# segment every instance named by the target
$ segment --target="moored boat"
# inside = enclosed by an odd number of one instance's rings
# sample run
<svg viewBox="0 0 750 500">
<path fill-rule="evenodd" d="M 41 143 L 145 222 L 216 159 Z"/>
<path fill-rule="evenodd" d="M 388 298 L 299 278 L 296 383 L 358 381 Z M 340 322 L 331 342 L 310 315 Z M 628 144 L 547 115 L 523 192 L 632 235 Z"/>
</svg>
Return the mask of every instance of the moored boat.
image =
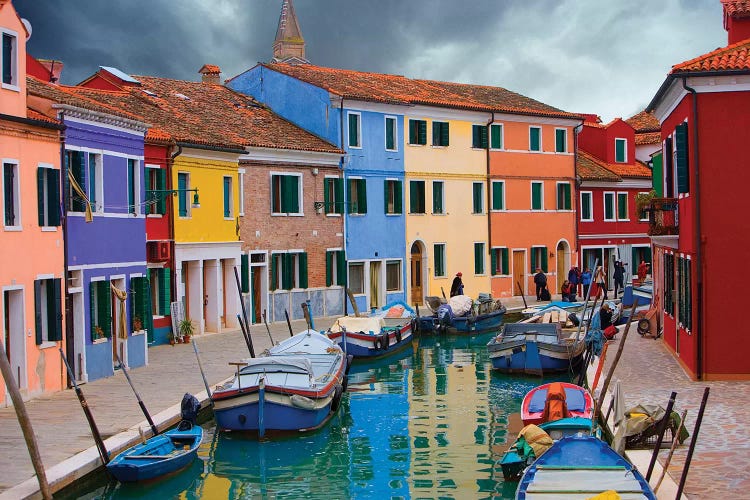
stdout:
<svg viewBox="0 0 750 500">
<path fill-rule="evenodd" d="M 558 323 L 512 323 L 503 325 L 499 335 L 494 337 L 488 342 L 487 347 L 493 368 L 503 372 L 514 373 L 523 373 L 541 375 L 546 372 L 567 371 L 580 363 L 585 347 L 583 340 L 579 340 L 575 331 L 563 331 Z"/>
<path fill-rule="evenodd" d="M 339 346 L 326 336 L 312 330 L 307 330 L 286 339 L 270 349 L 265 355 L 231 364 L 237 365 L 237 374 L 231 382 L 216 389 L 211 397 L 213 402 L 217 426 L 222 430 L 245 431 L 257 431 L 261 437 L 268 431 L 299 431 L 316 429 L 326 422 L 329 416 L 337 410 L 345 387 L 349 360 Z"/>
<path fill-rule="evenodd" d="M 203 430 L 196 422 L 199 403 L 192 395 L 186 394 L 182 404 L 182 420 L 176 428 L 155 436 L 122 452 L 107 464 L 107 469 L 119 482 L 134 482 L 150 480 L 179 471 L 189 466 L 195 458 L 203 436 Z"/>
<path fill-rule="evenodd" d="M 357 358 L 364 358 L 382 356 L 396 352 L 410 344 L 413 333 L 413 314 L 408 306 L 395 304 L 386 307 L 366 317 L 360 317 L 344 316 L 337 319 L 334 323 L 325 333 L 330 339 L 337 343 L 347 355 L 352 355 Z"/>
<path fill-rule="evenodd" d="M 546 421 L 554 420 L 549 413 L 559 411 L 559 418 L 578 417 L 592 419 L 594 401 L 588 390 L 575 384 L 564 382 L 552 382 L 535 387 L 524 396 L 521 409 L 521 417 L 524 425 L 534 424 L 538 425 Z M 550 409 L 549 401 L 562 401 L 566 404 L 564 409 L 561 404 L 556 408 Z M 545 406 L 549 412 L 545 416 Z"/>
<path fill-rule="evenodd" d="M 425 299 L 433 314 L 429 316 L 422 316 L 417 320 L 420 330 L 424 332 L 438 331 L 453 334 L 473 334 L 498 330 L 502 324 L 506 309 L 499 299 L 492 299 L 491 295 L 482 293 L 476 301 L 465 295 L 460 295 L 452 297 L 446 301 L 432 296 Z"/>
<path fill-rule="evenodd" d="M 589 435 L 571 435 L 563 438 L 556 442 L 530 466 L 525 471 L 519 483 L 515 497 L 520 500 L 543 498 L 556 499 L 572 499 L 589 498 L 606 491 L 612 491 L 622 499 L 655 499 L 656 497 L 648 483 L 638 470 L 604 442 L 597 438 Z"/>
</svg>

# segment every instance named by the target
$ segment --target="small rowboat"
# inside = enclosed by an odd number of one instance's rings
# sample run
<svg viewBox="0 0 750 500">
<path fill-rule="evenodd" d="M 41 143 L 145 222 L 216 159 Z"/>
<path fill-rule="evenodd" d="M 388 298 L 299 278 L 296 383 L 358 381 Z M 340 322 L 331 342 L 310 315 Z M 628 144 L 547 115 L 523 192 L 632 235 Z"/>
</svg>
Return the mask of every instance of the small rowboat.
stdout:
<svg viewBox="0 0 750 500">
<path fill-rule="evenodd" d="M 591 419 L 593 415 L 593 399 L 589 391 L 584 388 L 571 383 L 561 382 L 554 382 L 541 385 L 533 389 L 526 394 L 522 402 L 521 413 L 521 417 L 524 425 L 534 424 L 538 425 L 544 422 L 543 414 L 549 389 L 554 384 L 559 384 L 564 391 L 565 397 L 565 402 L 569 413 L 568 417 L 580 417 Z"/>
<path fill-rule="evenodd" d="M 613 491 L 622 499 L 656 499 L 654 492 L 639 471 L 604 442 L 597 438 L 589 435 L 575 435 L 562 438 L 556 442 L 529 467 L 525 470 L 516 492 L 516 499 L 523 500 L 532 499 L 571 499 L 590 498 L 606 491 Z"/>
<path fill-rule="evenodd" d="M 345 316 L 337 319 L 326 333 L 328 337 L 339 345 L 344 352 L 357 358 L 369 358 L 382 356 L 394 353 L 411 343 L 413 333 L 411 318 L 400 318 L 393 320 L 387 320 L 382 317 L 353 317 Z"/>
<path fill-rule="evenodd" d="M 203 429 L 199 426 L 183 420 L 179 427 L 148 439 L 145 443 L 136 445 L 121 453 L 106 465 L 108 470 L 120 482 L 137 482 L 155 478 L 184 469 L 191 464 L 195 457 L 203 436 Z"/>
</svg>

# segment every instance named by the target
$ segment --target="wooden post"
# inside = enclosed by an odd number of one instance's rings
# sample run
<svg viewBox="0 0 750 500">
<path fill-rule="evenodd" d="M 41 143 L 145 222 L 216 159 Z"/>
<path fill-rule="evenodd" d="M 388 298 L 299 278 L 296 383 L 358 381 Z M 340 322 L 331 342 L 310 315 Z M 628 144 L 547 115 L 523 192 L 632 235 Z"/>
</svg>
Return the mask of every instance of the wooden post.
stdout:
<svg viewBox="0 0 750 500">
<path fill-rule="evenodd" d="M 357 305 L 353 294 L 349 288 L 346 288 L 346 294 L 351 302 L 355 314 L 355 318 L 360 316 L 359 310 Z"/>
<path fill-rule="evenodd" d="M 271 346 L 272 347 L 274 346 L 274 342 L 267 322 L 267 317 L 266 310 L 264 309 L 262 314 L 265 326 L 270 340 Z"/>
<path fill-rule="evenodd" d="M 254 358 L 255 356 L 254 350 L 251 338 L 249 333 L 246 328 L 241 316 L 237 314 L 238 323 L 239 323 L 242 334 L 251 357 Z"/>
<path fill-rule="evenodd" d="M 213 402 L 211 398 L 211 393 L 203 367 L 197 346 L 197 342 L 193 341 L 192 343 L 197 360 L 200 372 L 203 380 L 204 386 L 207 392 L 207 396 L 209 399 L 210 404 L 213 408 Z"/>
<path fill-rule="evenodd" d="M 525 297 L 524 292 L 521 286 L 520 282 L 517 281 L 516 283 L 522 298 L 524 305 L 524 309 L 528 308 L 528 306 Z"/>
<path fill-rule="evenodd" d="M 654 493 L 657 492 L 667 472 L 667 470 L 673 456 L 673 454 L 679 441 L 678 437 L 680 432 L 684 425 L 685 419 L 687 414 L 687 410 L 684 410 L 681 417 L 680 423 L 677 430 L 675 435 L 673 436 L 673 440 L 668 455 L 666 459 L 659 479 L 653 489 Z"/>
<path fill-rule="evenodd" d="M 0 341 L 0 371 L 5 381 L 6 386 L 11 397 L 17 417 L 20 426 L 27 446 L 32 464 L 36 473 L 42 495 L 45 500 L 50 500 L 53 498 L 47 480 L 45 471 L 32 425 L 28 415 L 15 377 L 4 347 L 3 343 Z"/>
<path fill-rule="evenodd" d="M 619 345 L 616 355 L 605 379 L 599 398 L 596 408 L 601 409 L 606 395 L 606 393 L 615 369 L 621 356 L 634 314 L 637 305 L 637 301 L 634 301 L 628 321 L 627 321 L 624 333 Z"/>
<path fill-rule="evenodd" d="M 128 372 L 117 353 L 115 351 L 114 355 L 116 360 L 120 366 L 120 367 L 136 397 L 139 405 L 145 417 L 151 428 L 153 434 L 155 437 L 158 433 L 158 430 L 151 417 L 147 409 L 135 387 L 128 373 Z"/>
<path fill-rule="evenodd" d="M 236 266 L 234 266 L 234 272 L 236 280 L 236 284 L 239 297 L 241 305 L 242 315 L 243 321 L 245 326 L 245 330 L 250 350 L 251 357 L 255 357 L 254 349 L 252 345 L 247 318 L 245 303 L 243 298 L 239 273 Z"/>
<path fill-rule="evenodd" d="M 676 499 L 680 499 L 683 491 L 695 446 L 698 436 L 709 393 L 710 387 L 705 387 L 702 401 L 699 410 L 689 448 L 681 476 L 676 497 Z"/>
<path fill-rule="evenodd" d="M 670 399 L 667 406 L 665 414 L 657 432 L 657 438 L 647 472 L 645 476 L 646 482 L 650 481 L 653 471 L 663 439 L 676 398 L 677 394 L 674 390 L 670 395 Z M 673 439 L 677 438 L 673 435 Z"/>
<path fill-rule="evenodd" d="M 291 324 L 289 314 L 288 316 L 288 312 L 285 308 L 285 314 L 286 320 L 288 327 L 290 335 L 291 338 L 294 335 L 293 332 Z"/>
</svg>

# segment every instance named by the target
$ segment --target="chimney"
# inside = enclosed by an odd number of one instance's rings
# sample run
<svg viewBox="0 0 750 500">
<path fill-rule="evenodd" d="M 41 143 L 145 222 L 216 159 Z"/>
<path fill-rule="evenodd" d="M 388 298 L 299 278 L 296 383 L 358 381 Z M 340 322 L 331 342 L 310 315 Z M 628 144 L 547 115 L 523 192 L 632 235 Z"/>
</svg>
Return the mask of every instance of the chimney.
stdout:
<svg viewBox="0 0 750 500">
<path fill-rule="evenodd" d="M 221 71 L 219 66 L 214 65 L 206 64 L 201 67 L 199 72 L 202 76 L 202 82 L 205 83 L 216 84 L 220 84 L 220 77 Z"/>
<path fill-rule="evenodd" d="M 43 67 L 49 71 L 50 75 L 50 83 L 58 83 L 60 78 L 61 72 L 63 68 L 63 62 L 58 60 L 38 59 L 38 61 Z"/>
<path fill-rule="evenodd" d="M 750 38 L 750 0 L 721 0 L 724 14 L 724 27 L 728 32 L 728 46 Z"/>
</svg>

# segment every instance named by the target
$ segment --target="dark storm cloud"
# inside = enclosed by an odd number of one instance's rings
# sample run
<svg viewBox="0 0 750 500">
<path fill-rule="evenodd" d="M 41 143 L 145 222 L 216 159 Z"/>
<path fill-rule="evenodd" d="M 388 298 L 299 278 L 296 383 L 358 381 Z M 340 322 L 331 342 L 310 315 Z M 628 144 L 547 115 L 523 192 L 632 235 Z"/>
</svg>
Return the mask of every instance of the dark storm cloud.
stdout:
<svg viewBox="0 0 750 500">
<path fill-rule="evenodd" d="M 634 114 L 645 106 L 665 77 L 670 66 L 726 44 L 718 0 L 297 0 L 293 1 L 307 45 L 307 56 L 314 64 L 367 71 L 402 74 L 411 77 L 503 86 L 568 111 L 600 113 L 606 119 Z M 99 65 L 114 66 L 128 73 L 197 80 L 197 70 L 205 63 L 220 65 L 226 79 L 270 58 L 282 0 L 13 0 L 21 16 L 29 20 L 34 28 L 28 51 L 38 57 L 64 60 L 63 83 L 75 84 L 95 72 Z"/>
</svg>

